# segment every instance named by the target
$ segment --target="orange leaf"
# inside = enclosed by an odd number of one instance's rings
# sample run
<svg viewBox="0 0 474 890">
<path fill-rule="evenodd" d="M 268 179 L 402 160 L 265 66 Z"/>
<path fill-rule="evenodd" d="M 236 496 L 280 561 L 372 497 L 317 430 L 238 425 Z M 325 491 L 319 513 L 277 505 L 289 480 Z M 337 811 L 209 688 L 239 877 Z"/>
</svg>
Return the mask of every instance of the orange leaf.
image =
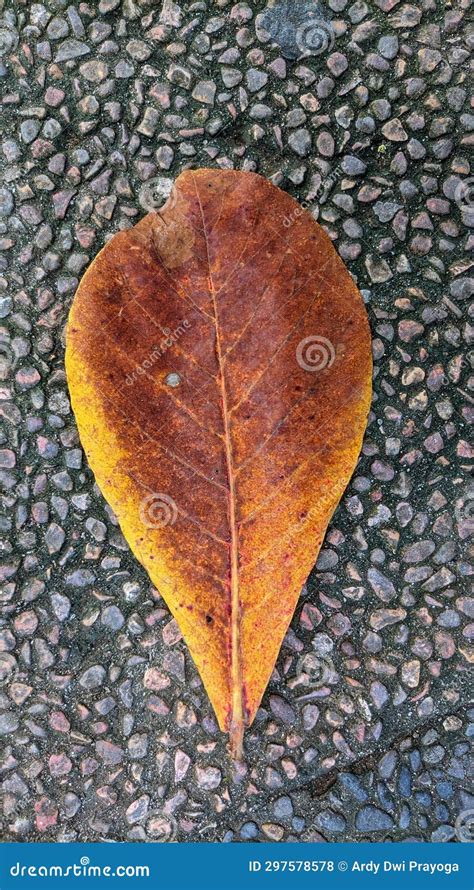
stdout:
<svg viewBox="0 0 474 890">
<path fill-rule="evenodd" d="M 222 730 L 230 733 L 234 755 L 240 758 L 243 732 L 254 718 L 303 585 L 315 561 L 328 524 L 353 471 L 360 449 L 371 398 L 370 334 L 363 299 L 323 230 L 292 198 L 256 174 L 204 169 L 181 173 L 164 208 L 111 239 L 86 272 L 74 300 L 68 324 L 66 364 L 72 402 L 83 446 L 98 484 L 119 519 L 124 536 L 174 614 L 204 682 Z"/>
</svg>

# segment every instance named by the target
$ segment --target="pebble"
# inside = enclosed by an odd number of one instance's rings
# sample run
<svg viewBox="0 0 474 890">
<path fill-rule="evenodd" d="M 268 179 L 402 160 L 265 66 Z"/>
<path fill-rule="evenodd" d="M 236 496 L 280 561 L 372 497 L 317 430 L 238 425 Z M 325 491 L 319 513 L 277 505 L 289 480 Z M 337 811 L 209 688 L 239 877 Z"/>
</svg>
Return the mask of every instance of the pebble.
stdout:
<svg viewBox="0 0 474 890">
<path fill-rule="evenodd" d="M 329 809 L 327 809 L 318 813 L 314 821 L 317 827 L 321 829 L 324 833 L 327 831 L 330 835 L 334 833 L 338 834 L 346 829 L 346 820 L 344 816 Z"/>
<path fill-rule="evenodd" d="M 73 765 L 71 760 L 64 753 L 60 754 L 51 755 L 49 759 L 49 770 L 52 776 L 59 777 L 66 775 L 71 771 Z"/>
<path fill-rule="evenodd" d="M 4 712 L 0 714 L 0 735 L 6 735 L 17 730 L 19 725 L 19 721 L 18 717 L 14 714 L 10 712 Z"/>
<path fill-rule="evenodd" d="M 105 679 L 106 673 L 105 669 L 100 665 L 93 665 L 84 672 L 79 679 L 80 685 L 86 689 L 93 689 L 102 685 Z"/>
<path fill-rule="evenodd" d="M 288 138 L 288 143 L 295 153 L 301 157 L 306 157 L 309 153 L 312 144 L 311 135 L 306 128 L 301 128 L 291 133 Z"/>
<path fill-rule="evenodd" d="M 355 825 L 358 830 L 364 832 L 387 831 L 393 827 L 393 820 L 390 815 L 376 807 L 371 805 L 364 806 L 357 814 Z"/>
<path fill-rule="evenodd" d="M 214 99 L 216 91 L 216 85 L 211 81 L 199 81 L 196 85 L 192 93 L 193 98 L 198 101 L 205 104 L 212 105 L 214 104 Z"/>
<path fill-rule="evenodd" d="M 89 54 L 91 50 L 88 44 L 82 41 L 72 38 L 65 40 L 60 44 L 55 56 L 55 62 L 62 62 L 75 59 L 82 56 Z"/>
<path fill-rule="evenodd" d="M 396 596 L 396 590 L 391 580 L 376 568 L 369 568 L 367 575 L 369 583 L 376 595 L 384 602 L 388 602 Z"/>
<path fill-rule="evenodd" d="M 128 824 L 134 824 L 142 822 L 146 817 L 148 812 L 150 797 L 146 793 L 132 802 L 127 808 L 125 814 Z"/>
<path fill-rule="evenodd" d="M 122 749 L 114 743 L 104 740 L 100 740 L 96 742 L 96 750 L 97 754 L 105 763 L 113 766 L 118 764 L 122 761 L 124 754 Z"/>
<path fill-rule="evenodd" d="M 11 213 L 13 209 L 14 205 L 14 200 L 13 193 L 9 189 L 5 188 L 0 188 L 0 217 L 8 217 Z"/>
<path fill-rule="evenodd" d="M 293 805 L 291 799 L 287 796 L 282 796 L 276 800 L 273 806 L 273 813 L 275 817 L 279 820 L 288 818 L 293 815 Z"/>
<path fill-rule="evenodd" d="M 246 822 L 241 828 L 240 832 L 240 836 L 245 840 L 253 840 L 258 836 L 259 832 L 258 826 L 253 822 Z"/>
<path fill-rule="evenodd" d="M 103 609 L 101 616 L 101 623 L 112 630 L 119 630 L 123 625 L 125 620 L 123 614 L 117 606 L 113 605 L 109 605 Z"/>
<path fill-rule="evenodd" d="M 202 767 L 196 766 L 196 778 L 198 786 L 206 790 L 212 790 L 220 786 L 222 776 L 221 771 L 216 767 L 208 766 L 210 767 Z"/>
<path fill-rule="evenodd" d="M 296 715 L 294 709 L 283 699 L 279 696 L 274 695 L 270 697 L 270 707 L 273 714 L 285 724 L 292 726 L 296 720 Z"/>
</svg>

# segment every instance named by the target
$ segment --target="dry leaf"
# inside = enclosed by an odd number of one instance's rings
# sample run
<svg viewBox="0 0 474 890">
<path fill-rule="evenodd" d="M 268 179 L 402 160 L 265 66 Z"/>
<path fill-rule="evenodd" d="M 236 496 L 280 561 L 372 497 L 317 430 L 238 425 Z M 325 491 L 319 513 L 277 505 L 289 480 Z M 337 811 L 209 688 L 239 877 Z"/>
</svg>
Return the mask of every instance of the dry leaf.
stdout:
<svg viewBox="0 0 474 890">
<path fill-rule="evenodd" d="M 234 755 L 240 757 L 243 729 L 252 723 L 303 585 L 314 563 L 329 522 L 356 464 L 366 423 L 371 394 L 370 332 L 362 298 L 326 234 L 293 199 L 256 174 L 206 169 L 181 173 L 164 208 L 112 238 L 88 269 L 74 299 L 68 326 L 66 365 L 72 401 L 84 449 L 101 490 L 118 517 L 125 538 L 175 616 L 203 680 L 222 729 L 230 733 Z"/>
</svg>

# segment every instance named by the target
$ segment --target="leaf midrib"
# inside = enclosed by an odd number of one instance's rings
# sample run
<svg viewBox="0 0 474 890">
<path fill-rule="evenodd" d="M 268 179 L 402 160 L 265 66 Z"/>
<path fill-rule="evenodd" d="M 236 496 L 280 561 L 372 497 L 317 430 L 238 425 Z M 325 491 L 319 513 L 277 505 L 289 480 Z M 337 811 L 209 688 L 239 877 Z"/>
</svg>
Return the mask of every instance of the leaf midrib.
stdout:
<svg viewBox="0 0 474 890">
<path fill-rule="evenodd" d="M 195 176 L 192 176 L 200 212 L 207 259 L 209 291 L 212 299 L 216 337 L 216 353 L 222 398 L 222 411 L 227 472 L 229 489 L 230 569 L 231 631 L 231 708 L 230 723 L 228 728 L 232 753 L 237 760 L 242 759 L 242 747 L 244 727 L 243 678 L 241 649 L 241 613 L 239 567 L 239 549 L 233 449 L 230 431 L 230 415 L 224 370 L 224 358 L 222 349 L 215 287 L 213 282 L 209 252 L 209 242 L 203 208 Z"/>
</svg>

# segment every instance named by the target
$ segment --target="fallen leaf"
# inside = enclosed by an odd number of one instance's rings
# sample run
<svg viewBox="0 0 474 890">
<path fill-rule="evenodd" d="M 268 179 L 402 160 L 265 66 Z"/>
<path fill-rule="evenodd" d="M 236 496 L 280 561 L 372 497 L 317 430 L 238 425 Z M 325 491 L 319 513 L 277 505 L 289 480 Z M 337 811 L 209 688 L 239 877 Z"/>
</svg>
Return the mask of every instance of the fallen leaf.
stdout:
<svg viewBox="0 0 474 890">
<path fill-rule="evenodd" d="M 222 730 L 229 732 L 234 756 L 241 757 L 243 731 L 254 719 L 304 582 L 315 561 L 328 524 L 357 462 L 371 399 L 371 356 L 369 327 L 362 297 L 322 228 L 293 199 L 257 174 L 203 169 L 181 173 L 164 208 L 112 238 L 87 270 L 75 297 L 68 324 L 66 366 L 73 407 L 83 445 L 99 487 L 116 514 L 129 545 L 168 604 L 200 672 Z"/>
</svg>

